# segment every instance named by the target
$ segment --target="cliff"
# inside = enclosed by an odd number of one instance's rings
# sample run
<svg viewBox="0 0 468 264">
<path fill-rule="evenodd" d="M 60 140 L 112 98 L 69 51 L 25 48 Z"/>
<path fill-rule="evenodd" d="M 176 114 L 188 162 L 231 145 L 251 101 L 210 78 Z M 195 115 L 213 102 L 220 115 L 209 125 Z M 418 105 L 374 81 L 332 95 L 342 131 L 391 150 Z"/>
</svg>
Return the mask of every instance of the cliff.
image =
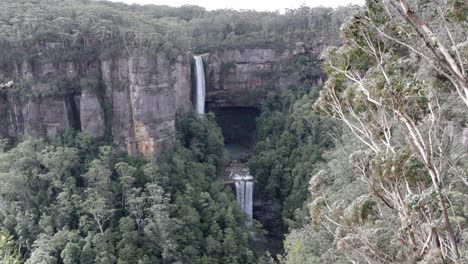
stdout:
<svg viewBox="0 0 468 264">
<path fill-rule="evenodd" d="M 117 57 L 76 62 L 51 62 L 45 58 L 9 65 L 5 71 L 14 80 L 15 88 L 4 88 L 0 95 L 0 137 L 22 140 L 28 137 L 50 137 L 67 128 L 80 129 L 96 138 L 111 138 L 118 147 L 134 155 L 141 155 L 150 160 L 173 143 L 175 130 L 175 116 L 178 111 L 186 111 L 191 108 L 190 96 L 191 80 L 191 56 L 187 54 L 177 56 L 174 61 L 161 54 L 152 56 L 139 56 Z"/>
<path fill-rule="evenodd" d="M 155 157 L 174 140 L 175 117 L 177 112 L 191 109 L 193 90 L 193 61 L 189 52 L 209 52 L 204 56 L 207 84 L 207 110 L 222 107 L 258 107 L 264 95 L 270 90 L 303 83 L 303 76 L 290 64 L 300 57 L 310 57 L 315 61 L 323 46 L 339 44 L 339 27 L 346 17 L 356 10 L 358 6 L 342 8 L 302 8 L 284 14 L 272 13 L 241 12 L 233 10 L 208 11 L 196 6 L 186 6 L 179 8 L 151 5 L 143 6 L 135 5 L 131 6 L 105 1 L 67 1 L 57 0 L 25 1 L 0 1 L 2 34 L 0 44 L 0 85 L 14 81 L 14 86 L 0 87 L 0 138 L 12 138 L 17 142 L 29 137 L 51 137 L 68 128 L 79 129 L 97 138 L 102 138 L 133 154 L 140 154 L 148 158 Z M 318 80 L 317 75 L 304 78 L 312 81 Z M 306 43 L 310 50 L 300 42 Z"/>
<path fill-rule="evenodd" d="M 297 43 L 295 46 L 285 50 L 265 49 L 258 48 L 254 49 L 235 49 L 215 51 L 204 55 L 207 79 L 206 89 L 207 89 L 206 101 L 208 108 L 229 107 L 259 107 L 261 101 L 269 90 L 288 87 L 290 85 L 296 85 L 302 82 L 299 70 L 292 67 L 294 58 L 300 55 L 316 61 L 320 51 L 308 50 L 303 43 Z M 314 76 L 312 81 L 316 82 L 321 78 Z"/>
<path fill-rule="evenodd" d="M 194 81 L 194 65 L 192 55 L 187 53 L 170 60 L 163 52 L 155 55 L 113 56 L 102 56 L 92 59 L 87 58 L 81 61 L 65 61 L 44 56 L 4 66 L 3 72 L 15 83 L 13 87 L 3 88 L 0 92 L 0 138 L 13 138 L 20 141 L 28 137 L 51 137 L 68 128 L 78 129 L 96 138 L 110 140 L 121 149 L 132 155 L 140 155 L 149 159 L 156 157 L 174 142 L 176 113 L 191 110 Z M 270 49 L 219 50 L 203 55 L 207 85 L 207 108 L 238 107 L 259 107 L 261 99 L 271 89 L 283 88 L 300 81 L 300 75 L 289 67 L 297 54 L 315 58 L 316 54 L 309 53 L 300 42 L 293 48 L 281 51 Z M 50 55 L 57 46 L 48 44 L 47 48 Z"/>
</svg>

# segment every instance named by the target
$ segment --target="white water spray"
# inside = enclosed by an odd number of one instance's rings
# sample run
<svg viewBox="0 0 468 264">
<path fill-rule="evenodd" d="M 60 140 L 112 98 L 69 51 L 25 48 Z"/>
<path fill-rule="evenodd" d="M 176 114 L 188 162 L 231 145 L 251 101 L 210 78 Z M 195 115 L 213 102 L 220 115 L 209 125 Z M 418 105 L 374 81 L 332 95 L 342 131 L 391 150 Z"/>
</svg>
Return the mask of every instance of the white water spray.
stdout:
<svg viewBox="0 0 468 264">
<path fill-rule="evenodd" d="M 195 108 L 197 113 L 200 114 L 204 114 L 205 110 L 205 77 L 203 61 L 201 56 L 194 56 L 194 57 L 196 64 L 196 97 Z"/>
<path fill-rule="evenodd" d="M 247 224 L 249 227 L 252 223 L 253 211 L 253 193 L 254 185 L 253 178 L 250 174 L 249 169 L 244 169 L 239 173 L 235 173 L 232 178 L 235 182 L 237 200 L 240 206 L 244 212 L 248 215 Z"/>
</svg>

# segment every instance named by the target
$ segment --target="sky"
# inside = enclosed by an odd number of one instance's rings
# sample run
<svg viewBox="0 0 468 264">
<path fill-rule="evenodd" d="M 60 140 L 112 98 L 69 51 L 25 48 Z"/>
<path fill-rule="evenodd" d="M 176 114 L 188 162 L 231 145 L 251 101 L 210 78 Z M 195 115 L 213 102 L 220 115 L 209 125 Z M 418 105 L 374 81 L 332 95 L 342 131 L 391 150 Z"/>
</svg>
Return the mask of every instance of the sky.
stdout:
<svg viewBox="0 0 468 264">
<path fill-rule="evenodd" d="M 336 7 L 351 4 L 360 4 L 364 2 L 364 0 L 190 0 L 119 0 L 109 0 L 115 2 L 122 2 L 130 4 L 152 4 L 159 5 L 180 6 L 189 4 L 192 5 L 196 5 L 204 7 L 208 10 L 230 8 L 239 10 L 244 9 L 253 9 L 259 11 L 283 11 L 287 8 L 296 8 L 302 5 L 312 6 L 310 7 L 319 6 Z"/>
</svg>

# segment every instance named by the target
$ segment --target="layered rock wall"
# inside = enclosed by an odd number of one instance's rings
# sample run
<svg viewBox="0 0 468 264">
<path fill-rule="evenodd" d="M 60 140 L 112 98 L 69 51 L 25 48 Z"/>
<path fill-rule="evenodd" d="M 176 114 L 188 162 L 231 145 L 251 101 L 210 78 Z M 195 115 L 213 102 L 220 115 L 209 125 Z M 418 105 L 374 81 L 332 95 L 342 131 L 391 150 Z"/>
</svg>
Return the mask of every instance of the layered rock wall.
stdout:
<svg viewBox="0 0 468 264">
<path fill-rule="evenodd" d="M 294 72 L 290 72 L 289 66 L 295 55 L 306 54 L 313 57 L 318 55 L 309 52 L 302 43 L 298 43 L 295 47 L 280 51 L 272 49 L 261 49 L 223 50 L 217 51 L 203 55 L 205 63 L 207 78 L 207 93 L 206 97 L 208 108 L 227 107 L 258 107 L 265 94 L 270 90 L 280 88 L 285 88 L 289 85 L 299 83 L 299 76 Z"/>
<path fill-rule="evenodd" d="M 30 137 L 51 137 L 68 128 L 78 129 L 98 139 L 112 139 L 115 145 L 133 155 L 140 155 L 151 160 L 174 142 L 176 113 L 191 110 L 194 77 L 192 73 L 194 66 L 192 54 L 186 53 L 170 60 L 164 53 L 151 56 L 112 56 L 104 58 L 85 58 L 81 61 L 64 61 L 58 58 L 46 58 L 39 56 L 35 59 L 2 67 L 3 76 L 14 81 L 14 87 L 0 88 L 0 138 L 13 138 L 20 141 Z M 298 76 L 287 67 L 297 54 L 310 54 L 302 44 L 295 47 L 281 51 L 270 49 L 220 50 L 203 55 L 207 85 L 207 109 L 219 107 L 258 107 L 264 95 L 271 89 L 282 88 L 298 82 Z"/>
<path fill-rule="evenodd" d="M 17 140 L 23 140 L 29 137 L 51 137 L 68 128 L 76 128 L 96 138 L 110 137 L 118 147 L 134 155 L 141 155 L 149 159 L 153 158 L 173 143 L 175 131 L 175 119 L 177 112 L 190 110 L 191 106 L 191 57 L 188 53 L 171 60 L 163 54 L 154 56 L 135 56 L 93 60 L 82 62 L 51 63 L 44 60 L 29 62 L 25 61 L 17 65 L 10 65 L 6 71 L 15 84 L 14 90 L 2 89 L 0 93 L 0 138 L 13 138 Z"/>
</svg>

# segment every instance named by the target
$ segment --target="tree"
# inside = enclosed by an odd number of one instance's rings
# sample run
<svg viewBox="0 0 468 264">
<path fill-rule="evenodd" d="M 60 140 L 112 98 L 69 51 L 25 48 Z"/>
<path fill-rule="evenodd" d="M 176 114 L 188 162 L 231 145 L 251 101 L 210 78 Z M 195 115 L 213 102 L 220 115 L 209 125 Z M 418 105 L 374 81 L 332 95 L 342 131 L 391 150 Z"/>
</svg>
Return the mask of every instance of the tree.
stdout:
<svg viewBox="0 0 468 264">
<path fill-rule="evenodd" d="M 117 246 L 118 253 L 118 257 L 117 264 L 126 264 L 137 263 L 144 255 L 143 249 L 139 246 L 141 238 L 136 227 L 135 222 L 132 218 L 128 217 L 122 217 L 119 222 L 119 232 L 121 236 L 121 239 Z"/>
<path fill-rule="evenodd" d="M 46 235 L 41 235 L 35 242 L 33 248 L 34 246 L 33 252 L 32 250 L 31 256 L 26 262 L 26 264 L 53 264 L 57 263 L 57 259 L 53 255 L 54 250 L 53 246 L 49 243 L 52 238 Z"/>
<path fill-rule="evenodd" d="M 87 180 L 88 188 L 84 191 L 85 197 L 82 207 L 84 211 L 91 215 L 98 227 L 101 234 L 104 234 L 104 225 L 111 217 L 114 211 L 112 203 L 111 178 L 112 172 L 109 168 L 111 151 L 110 147 L 104 146 L 100 148 L 100 157 L 92 161 L 88 170 L 83 176 Z"/>
<path fill-rule="evenodd" d="M 99 230 L 102 235 L 105 230 L 105 226 L 106 222 L 110 220 L 113 210 L 111 205 L 109 201 L 104 197 L 96 190 L 90 189 L 85 191 L 86 198 L 82 206 L 82 209 L 89 214 L 96 223 Z"/>
<path fill-rule="evenodd" d="M 462 32 L 468 17 L 468 9 L 465 3 L 457 3 L 431 1 L 428 9 L 424 8 L 415 12 L 415 11 L 406 0 L 381 1 L 387 9 L 388 15 L 394 22 L 404 18 L 406 29 L 411 29 L 412 32 L 406 32 L 399 36 L 393 36 L 372 22 L 372 17 L 369 21 L 369 24 L 376 28 L 381 35 L 407 48 L 421 56 L 431 67 L 434 70 L 449 80 L 457 93 L 468 108 L 468 76 L 466 72 L 467 54 L 468 41 Z"/>
<path fill-rule="evenodd" d="M 1 232 L 0 235 L 0 262 L 4 264 L 19 264 L 23 263 L 20 258 L 19 254 L 12 236 L 5 232 Z"/>
<path fill-rule="evenodd" d="M 60 254 L 64 264 L 75 264 L 79 263 L 80 258 L 81 248 L 79 244 L 74 242 L 68 242 L 63 250 Z"/>
<path fill-rule="evenodd" d="M 177 259 L 177 244 L 174 238 L 175 231 L 178 227 L 178 221 L 169 217 L 168 206 L 169 198 L 164 194 L 164 190 L 156 184 L 148 184 L 145 189 L 145 196 L 148 206 L 146 209 L 146 215 L 144 232 L 149 239 L 153 241 L 154 245 L 158 245 L 161 256 L 164 261 L 173 261 Z"/>
<path fill-rule="evenodd" d="M 403 15 L 411 22 L 411 28 L 419 34 L 410 34 L 407 27 L 397 19 L 401 14 L 391 2 L 368 2 L 365 9 L 347 22 L 342 29 L 347 44 L 340 48 L 329 48 L 325 54 L 325 66 L 328 70 L 329 78 L 316 104 L 317 108 L 347 125 L 354 136 L 367 146 L 368 150 L 354 153 L 351 158 L 356 174 L 366 181 L 376 197 L 399 216 L 401 226 L 398 232 L 403 244 L 412 249 L 407 253 L 408 260 L 430 257 L 433 249 L 440 251 L 438 257 L 445 260 L 451 259 L 457 263 L 460 259 L 458 238 L 450 214 L 448 196 L 444 187 L 456 179 L 449 172 L 452 157 L 456 156 L 457 152 L 454 135 L 448 132 L 453 124 L 442 114 L 442 109 L 449 101 L 450 95 L 442 89 L 454 87 L 459 96 L 463 97 L 464 81 L 466 87 L 466 77 L 456 76 L 464 64 L 461 60 L 453 65 L 450 54 L 444 54 L 444 43 L 431 32 L 421 32 L 417 30 L 429 30 L 425 23 L 419 20 L 403 1 L 399 1 L 405 11 Z M 442 67 L 434 72 L 425 68 L 419 58 L 430 61 L 431 67 Z M 446 25 L 441 28 L 449 35 L 455 26 Z M 441 15 L 437 7 L 436 16 Z M 413 43 L 420 44 L 416 49 Z M 458 48 L 452 52 L 458 54 Z M 416 205 L 411 206 L 412 202 L 416 201 Z M 446 254 L 451 251 L 451 258 Z M 412 44 L 406 44 L 410 39 Z"/>
</svg>

